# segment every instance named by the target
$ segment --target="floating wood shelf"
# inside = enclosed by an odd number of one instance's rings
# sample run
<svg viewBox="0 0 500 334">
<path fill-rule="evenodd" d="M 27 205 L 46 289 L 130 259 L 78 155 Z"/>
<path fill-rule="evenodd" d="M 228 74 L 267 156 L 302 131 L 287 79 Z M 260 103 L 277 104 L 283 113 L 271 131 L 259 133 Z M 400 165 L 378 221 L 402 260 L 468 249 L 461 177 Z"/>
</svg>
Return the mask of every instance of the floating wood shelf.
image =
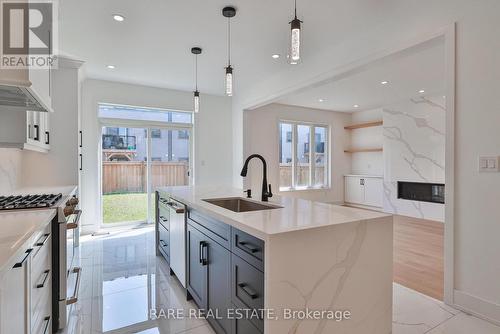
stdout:
<svg viewBox="0 0 500 334">
<path fill-rule="evenodd" d="M 383 125 L 383 121 L 374 121 L 376 122 L 371 122 L 365 123 L 355 124 L 343 127 L 345 128 L 343 129 L 350 130 L 357 129 L 361 128 L 374 127 Z"/>
<path fill-rule="evenodd" d="M 383 148 L 369 148 L 367 149 L 352 149 L 344 150 L 345 153 L 351 153 L 368 152 L 382 152 L 383 150 Z"/>
</svg>

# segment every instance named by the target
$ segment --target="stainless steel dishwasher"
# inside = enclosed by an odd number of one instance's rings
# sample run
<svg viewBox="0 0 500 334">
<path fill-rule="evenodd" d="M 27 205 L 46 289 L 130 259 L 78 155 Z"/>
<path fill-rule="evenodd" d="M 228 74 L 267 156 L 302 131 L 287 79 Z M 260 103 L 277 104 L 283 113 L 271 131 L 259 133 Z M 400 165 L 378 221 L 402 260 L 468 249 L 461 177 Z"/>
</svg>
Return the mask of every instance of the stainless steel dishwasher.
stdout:
<svg viewBox="0 0 500 334">
<path fill-rule="evenodd" d="M 170 198 L 167 204 L 170 212 L 170 267 L 185 289 L 186 287 L 186 234 L 186 220 L 185 216 L 186 212 L 186 206 L 183 204 L 171 198 Z"/>
</svg>

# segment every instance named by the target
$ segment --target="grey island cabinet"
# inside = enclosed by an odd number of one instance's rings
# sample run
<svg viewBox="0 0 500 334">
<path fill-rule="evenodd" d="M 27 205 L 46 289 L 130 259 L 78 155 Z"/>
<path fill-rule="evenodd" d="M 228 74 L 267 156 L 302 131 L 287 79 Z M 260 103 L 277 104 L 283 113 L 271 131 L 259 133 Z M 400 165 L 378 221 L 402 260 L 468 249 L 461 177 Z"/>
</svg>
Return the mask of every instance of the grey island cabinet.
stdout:
<svg viewBox="0 0 500 334">
<path fill-rule="evenodd" d="M 268 203 L 240 198 L 241 189 L 185 186 L 187 187 L 162 187 L 157 190 L 157 239 L 158 251 L 167 261 L 171 260 L 172 233 L 168 233 L 170 219 L 162 210 L 163 202 L 172 201 L 185 208 L 185 257 L 186 267 L 185 284 L 187 297 L 193 299 L 216 333 L 236 334 L 325 333 L 391 333 L 392 322 L 392 215 L 285 197 L 273 197 L 273 201 Z"/>
</svg>

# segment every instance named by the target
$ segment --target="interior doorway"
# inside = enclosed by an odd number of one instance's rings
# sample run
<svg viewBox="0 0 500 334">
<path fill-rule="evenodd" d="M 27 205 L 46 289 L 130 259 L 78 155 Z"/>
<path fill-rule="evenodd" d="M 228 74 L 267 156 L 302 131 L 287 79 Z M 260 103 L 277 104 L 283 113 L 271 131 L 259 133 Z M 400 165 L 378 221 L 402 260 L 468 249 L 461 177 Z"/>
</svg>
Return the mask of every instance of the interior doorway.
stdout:
<svg viewBox="0 0 500 334">
<path fill-rule="evenodd" d="M 102 218 L 101 228 L 114 227 L 122 225 L 154 223 L 154 193 L 157 187 L 190 185 L 192 181 L 192 131 L 191 114 L 171 111 L 163 111 L 121 106 L 100 105 L 100 115 L 108 117 L 101 119 L 101 140 L 100 151 L 101 189 L 100 193 Z M 133 119 L 110 119 L 117 113 L 122 117 L 133 115 Z M 159 120 L 166 120 L 166 122 L 150 121 L 151 114 Z M 126 113 L 119 112 L 125 108 Z"/>
</svg>

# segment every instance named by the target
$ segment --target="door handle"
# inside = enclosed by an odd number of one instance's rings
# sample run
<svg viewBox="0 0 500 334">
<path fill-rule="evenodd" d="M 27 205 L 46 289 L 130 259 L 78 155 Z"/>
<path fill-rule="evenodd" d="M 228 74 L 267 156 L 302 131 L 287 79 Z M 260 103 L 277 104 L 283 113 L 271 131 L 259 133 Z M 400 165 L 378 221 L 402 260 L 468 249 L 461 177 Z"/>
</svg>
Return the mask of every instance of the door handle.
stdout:
<svg viewBox="0 0 500 334">
<path fill-rule="evenodd" d="M 70 271 L 73 273 L 77 274 L 73 296 L 67 299 L 66 301 L 66 305 L 70 305 L 76 303 L 78 300 L 78 296 L 81 278 L 82 269 L 79 267 L 75 267 Z"/>
<path fill-rule="evenodd" d="M 47 131 L 45 132 L 46 136 L 46 140 L 45 144 L 49 145 L 50 143 L 50 135 L 49 131 Z"/>
<path fill-rule="evenodd" d="M 239 244 L 238 245 L 242 246 L 240 247 L 242 248 L 248 252 L 252 253 L 256 253 L 260 251 L 260 248 L 251 244 L 252 243 L 242 241 L 237 243 Z"/>
<path fill-rule="evenodd" d="M 39 125 L 34 125 L 34 129 L 36 130 L 34 139 L 35 141 L 39 141 L 40 140 L 39 135 Z"/>
<path fill-rule="evenodd" d="M 205 251 L 204 251 L 207 245 L 208 244 L 204 241 L 200 241 L 199 246 L 199 263 L 203 266 L 207 265 L 207 258 L 205 258 Z"/>
<path fill-rule="evenodd" d="M 44 240 L 36 242 L 35 246 L 38 246 L 39 247 L 44 245 L 47 241 L 50 235 L 49 233 L 47 234 L 43 234 L 45 235 L 40 238 L 40 239 L 44 238 L 42 239 Z"/>
<path fill-rule="evenodd" d="M 44 271 L 42 275 L 43 275 L 43 279 L 41 283 L 37 284 L 36 288 L 42 288 L 44 287 L 47 280 L 49 276 L 50 270 L 51 269 L 48 269 Z"/>
<path fill-rule="evenodd" d="M 19 262 L 15 264 L 14 264 L 13 268 L 18 268 L 22 267 L 24 263 L 28 258 L 33 249 L 28 249 L 25 253 L 25 255 L 23 259 Z"/>
<path fill-rule="evenodd" d="M 76 210 L 75 209 L 74 214 L 76 214 L 76 218 L 71 223 L 67 223 L 66 226 L 67 230 L 74 229 L 75 229 L 78 227 L 80 218 L 82 213 L 82 211 L 80 210 Z"/>
<path fill-rule="evenodd" d="M 49 333 L 48 330 L 49 330 L 50 318 L 52 317 L 48 316 L 44 318 L 44 320 L 45 324 L 43 333 L 45 334 Z"/>
<path fill-rule="evenodd" d="M 240 283 L 239 282 L 238 287 L 240 287 L 242 291 L 246 293 L 251 299 L 255 299 L 258 298 L 258 294 L 245 283 Z"/>
</svg>

